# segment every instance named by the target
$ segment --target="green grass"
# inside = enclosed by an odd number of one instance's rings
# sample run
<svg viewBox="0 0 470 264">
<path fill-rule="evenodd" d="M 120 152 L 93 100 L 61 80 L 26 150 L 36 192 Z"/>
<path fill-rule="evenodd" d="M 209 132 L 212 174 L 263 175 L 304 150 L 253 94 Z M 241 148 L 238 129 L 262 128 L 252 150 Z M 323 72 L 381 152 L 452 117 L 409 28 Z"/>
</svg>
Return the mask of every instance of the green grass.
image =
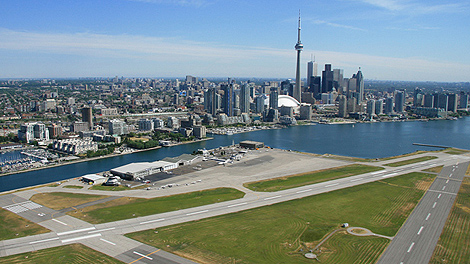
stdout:
<svg viewBox="0 0 470 264">
<path fill-rule="evenodd" d="M 450 214 L 447 220 L 432 257 L 430 263 L 468 263 L 470 259 L 470 178 L 465 178 L 462 184 L 457 197 Z"/>
<path fill-rule="evenodd" d="M 17 263 L 44 264 L 59 263 L 76 264 L 103 263 L 105 264 L 124 263 L 109 256 L 96 251 L 81 244 L 72 244 L 70 245 L 57 247 L 15 255 L 0 258 L 0 263 Z"/>
<path fill-rule="evenodd" d="M 241 198 L 246 194 L 238 190 L 230 188 L 218 188 L 214 189 L 194 192 L 150 199 L 132 198 L 127 197 L 118 199 L 105 203 L 92 206 L 76 211 L 68 212 L 68 214 L 94 224 L 102 223 L 126 219 L 155 214 L 199 206 Z"/>
<path fill-rule="evenodd" d="M 244 186 L 254 191 L 258 191 L 271 192 L 313 184 L 327 181 L 361 174 L 381 170 L 384 168 L 357 164 L 352 165 L 349 165 L 335 168 L 316 171 L 312 172 L 289 176 L 249 183 L 245 183 Z"/>
<path fill-rule="evenodd" d="M 53 193 L 41 193 L 33 195 L 30 200 L 34 202 L 55 210 L 59 210 L 71 207 L 98 200 L 108 196 L 94 195 L 85 194 L 77 193 L 73 193 L 55 192 Z"/>
<path fill-rule="evenodd" d="M 99 185 L 95 185 L 91 187 L 90 186 L 89 190 L 95 190 L 112 191 L 122 191 L 129 190 L 132 188 L 125 186 L 111 186 Z"/>
<path fill-rule="evenodd" d="M 425 153 L 427 153 L 430 151 L 415 151 L 415 152 L 404 154 L 396 156 L 387 157 L 383 158 L 382 158 L 378 161 L 385 161 L 394 159 L 399 158 L 412 156 Z"/>
<path fill-rule="evenodd" d="M 322 253 L 318 255 L 319 263 L 339 263 L 344 264 L 369 263 L 371 264 L 376 263 L 381 254 L 389 244 L 390 240 L 383 238 L 373 236 L 365 237 L 360 237 L 349 235 L 345 232 L 340 232 L 335 234 L 322 245 Z"/>
<path fill-rule="evenodd" d="M 63 188 L 76 189 L 82 189 L 83 187 L 84 186 L 70 185 L 65 185 L 67 186 L 63 186 Z"/>
<path fill-rule="evenodd" d="M 272 205 L 196 221 L 129 234 L 127 236 L 142 242 L 203 263 L 311 263 L 313 262 L 299 255 L 299 249 L 310 250 L 326 235 L 339 227 L 341 223 L 347 222 L 352 226 L 366 227 L 375 233 L 394 236 L 421 198 L 436 176 L 423 173 L 411 173 L 405 175 L 322 194 Z M 338 237 L 334 236 L 322 245 L 322 252 L 333 252 L 326 258 L 325 254 L 316 252 L 320 259 L 334 259 L 320 263 L 342 263 L 351 257 L 355 263 L 371 263 L 378 258 L 390 241 L 371 237 L 343 236 Z M 347 257 L 350 253 L 360 255 Z"/>
<path fill-rule="evenodd" d="M 392 163 L 384 164 L 385 166 L 396 167 L 407 165 L 411 164 L 425 161 L 439 158 L 435 156 L 424 156 L 422 157 L 411 159 L 406 160 Z"/>
<path fill-rule="evenodd" d="M 454 148 L 451 148 L 444 150 L 445 153 L 453 155 L 458 155 L 465 154 L 470 152 L 469 150 L 459 149 Z"/>
<path fill-rule="evenodd" d="M 439 166 L 438 166 L 423 170 L 423 171 L 428 172 L 440 173 L 443 167 L 443 165 Z"/>
<path fill-rule="evenodd" d="M 4 240 L 33 235 L 50 232 L 51 231 L 41 226 L 27 220 L 11 212 L 4 209 L 0 208 L 0 240 Z"/>
</svg>

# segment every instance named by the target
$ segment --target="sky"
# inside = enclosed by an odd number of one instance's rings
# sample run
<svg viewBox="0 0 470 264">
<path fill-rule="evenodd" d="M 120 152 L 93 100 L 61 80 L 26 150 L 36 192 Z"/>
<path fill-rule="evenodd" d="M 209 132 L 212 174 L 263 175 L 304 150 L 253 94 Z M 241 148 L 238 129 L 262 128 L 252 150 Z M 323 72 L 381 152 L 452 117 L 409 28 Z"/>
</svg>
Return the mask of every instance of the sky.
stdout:
<svg viewBox="0 0 470 264">
<path fill-rule="evenodd" d="M 302 20 L 301 40 L 304 46 L 301 59 L 301 78 L 306 78 L 306 63 L 314 57 L 320 71 L 328 63 L 334 68 L 344 69 L 344 77 L 351 77 L 360 67 L 366 79 L 381 80 L 470 82 L 470 1 L 424 0 L 301 0 L 294 1 L 276 0 L 42 0 L 2 0 L 0 6 L 0 78 L 61 78 L 122 76 L 127 77 L 183 77 L 187 75 L 202 77 L 295 78 L 296 53 L 294 49 L 297 39 L 298 15 L 300 9 Z"/>
</svg>

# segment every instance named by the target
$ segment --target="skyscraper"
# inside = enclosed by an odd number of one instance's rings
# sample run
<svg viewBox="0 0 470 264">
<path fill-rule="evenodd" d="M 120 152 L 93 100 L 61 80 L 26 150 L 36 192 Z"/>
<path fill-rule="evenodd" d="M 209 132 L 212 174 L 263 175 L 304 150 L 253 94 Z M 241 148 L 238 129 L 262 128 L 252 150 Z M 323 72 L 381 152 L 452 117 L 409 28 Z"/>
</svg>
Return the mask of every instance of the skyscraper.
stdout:
<svg viewBox="0 0 470 264">
<path fill-rule="evenodd" d="M 223 105 L 224 109 L 224 113 L 228 116 L 233 116 L 233 84 L 224 84 L 223 86 L 222 84 L 222 89 L 224 92 Z"/>
<path fill-rule="evenodd" d="M 93 126 L 93 120 L 92 122 L 93 117 L 92 112 L 92 108 L 88 107 L 85 107 L 81 109 L 82 115 L 82 120 L 83 122 L 87 122 L 88 124 L 89 129 L 91 129 Z"/>
<path fill-rule="evenodd" d="M 272 109 L 277 109 L 279 108 L 278 103 L 278 96 L 279 98 L 278 88 L 276 87 L 272 87 L 270 91 L 269 104 L 269 108 Z"/>
<path fill-rule="evenodd" d="M 358 101 L 359 103 L 363 101 L 364 99 L 364 81 L 363 77 L 360 66 L 359 69 L 359 70 L 356 75 L 356 90 L 359 94 L 359 99 Z"/>
<path fill-rule="evenodd" d="M 303 48 L 303 44 L 302 44 L 300 39 L 301 25 L 300 12 L 299 10 L 298 30 L 298 40 L 295 46 L 295 50 L 297 51 L 297 58 L 296 77 L 296 81 L 294 89 L 293 97 L 299 101 L 300 103 L 301 101 L 301 88 L 300 69 L 300 54 Z"/>
<path fill-rule="evenodd" d="M 405 96 L 405 95 L 404 91 L 397 91 L 395 97 L 395 111 L 396 113 L 400 113 L 404 112 Z"/>
<path fill-rule="evenodd" d="M 317 76 L 317 69 L 318 65 L 315 61 L 315 58 L 307 63 L 307 87 L 311 88 L 312 78 L 313 77 Z"/>
<path fill-rule="evenodd" d="M 249 113 L 250 111 L 250 90 L 251 86 L 250 83 L 244 83 L 241 88 L 240 93 L 240 99 L 239 97 L 240 103 L 240 109 L 242 113 Z"/>
<path fill-rule="evenodd" d="M 327 93 L 332 91 L 333 89 L 333 83 L 334 81 L 333 76 L 334 78 L 333 72 L 331 69 L 331 64 L 325 64 L 325 68 L 323 72 L 322 71 L 322 76 L 321 80 L 322 82 L 321 89 L 321 93 Z"/>
</svg>

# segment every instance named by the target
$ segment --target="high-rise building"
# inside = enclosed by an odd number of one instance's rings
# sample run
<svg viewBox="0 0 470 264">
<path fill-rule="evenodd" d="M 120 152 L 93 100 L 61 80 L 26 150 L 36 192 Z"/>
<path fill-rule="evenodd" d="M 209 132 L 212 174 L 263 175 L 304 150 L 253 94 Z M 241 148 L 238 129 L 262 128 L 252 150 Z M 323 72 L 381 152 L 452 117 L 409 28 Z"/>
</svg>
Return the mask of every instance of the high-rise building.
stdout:
<svg viewBox="0 0 470 264">
<path fill-rule="evenodd" d="M 297 55 L 296 80 L 293 96 L 299 102 L 301 102 L 301 87 L 300 68 L 300 54 L 303 48 L 303 44 L 302 44 L 300 39 L 301 25 L 300 12 L 299 10 L 298 30 L 298 40 L 295 46 L 295 50 L 297 51 Z"/>
<path fill-rule="evenodd" d="M 333 86 L 334 88 L 333 81 L 334 83 L 333 76 L 333 72 L 331 69 L 331 64 L 325 64 L 325 68 L 323 72 L 322 70 L 322 79 L 321 77 L 322 82 L 321 89 L 321 93 L 327 93 L 333 91 Z"/>
<path fill-rule="evenodd" d="M 45 124 L 39 123 L 24 123 L 26 124 L 21 125 L 19 130 L 18 131 L 18 136 L 19 140 L 22 140 L 28 143 L 32 142 L 34 140 L 49 140 L 49 131 L 46 127 Z"/>
<path fill-rule="evenodd" d="M 438 97 L 437 104 L 437 108 L 440 108 L 444 110 L 445 111 L 450 111 L 448 110 L 449 104 L 449 96 L 446 94 L 438 94 L 437 99 Z"/>
<path fill-rule="evenodd" d="M 368 116 L 372 116 L 375 115 L 375 109 L 376 101 L 372 99 L 367 101 L 367 107 L 366 112 Z"/>
<path fill-rule="evenodd" d="M 356 90 L 359 94 L 359 98 L 358 102 L 361 103 L 364 99 L 364 81 L 363 76 L 361 70 L 361 68 L 359 68 L 359 70 L 356 75 Z"/>
<path fill-rule="evenodd" d="M 234 109 L 233 100 L 233 84 L 224 84 L 222 86 L 222 90 L 224 91 L 223 104 L 224 112 L 228 117 L 233 116 L 233 107 Z"/>
<path fill-rule="evenodd" d="M 139 120 L 139 130 L 142 131 L 150 131 L 154 130 L 154 124 L 153 120 L 148 119 L 144 118 Z"/>
<path fill-rule="evenodd" d="M 261 114 L 264 110 L 265 95 L 260 95 L 256 97 L 255 98 L 255 112 L 259 114 L 260 112 Z"/>
<path fill-rule="evenodd" d="M 300 107 L 300 119 L 303 120 L 310 120 L 312 117 L 312 105 L 310 104 L 302 104 Z"/>
<path fill-rule="evenodd" d="M 335 89 L 336 87 L 337 92 L 342 92 L 343 90 L 343 69 L 333 69 L 333 85 Z"/>
<path fill-rule="evenodd" d="M 375 113 L 376 115 L 380 115 L 383 114 L 383 99 L 380 99 L 375 102 Z"/>
<path fill-rule="evenodd" d="M 395 112 L 400 113 L 404 112 L 405 95 L 404 91 L 396 91 L 395 100 Z"/>
<path fill-rule="evenodd" d="M 85 107 L 81 109 L 82 117 L 82 121 L 88 123 L 88 128 L 91 129 L 92 129 L 93 125 L 93 121 L 92 108 L 90 107 Z"/>
<path fill-rule="evenodd" d="M 317 97 L 320 93 L 321 95 L 321 77 L 319 76 L 312 76 L 310 78 L 310 82 L 309 89 L 308 91 L 312 93 L 314 97 Z"/>
<path fill-rule="evenodd" d="M 469 96 L 463 92 L 461 92 L 460 95 L 459 108 L 463 109 L 467 109 L 468 107 L 468 102 Z"/>
<path fill-rule="evenodd" d="M 347 111 L 347 97 L 344 95 L 339 95 L 338 98 L 339 105 L 338 110 L 338 116 L 341 117 L 347 117 L 348 112 Z"/>
<path fill-rule="evenodd" d="M 423 102 L 424 98 L 422 89 L 418 88 L 415 88 L 413 95 L 413 106 L 418 107 L 423 106 Z"/>
<path fill-rule="evenodd" d="M 272 109 L 277 109 L 279 108 L 278 101 L 279 96 L 278 88 L 274 87 L 272 87 L 270 92 L 269 101 L 269 108 Z"/>
<path fill-rule="evenodd" d="M 249 113 L 250 111 L 250 94 L 251 86 L 253 86 L 249 83 L 244 83 L 241 88 L 239 98 L 240 105 L 240 109 L 242 113 Z"/>
<path fill-rule="evenodd" d="M 430 94 L 425 94 L 424 97 L 424 107 L 430 108 L 434 108 L 434 95 Z"/>
<path fill-rule="evenodd" d="M 318 68 L 318 64 L 315 62 L 315 58 L 307 63 L 307 87 L 309 87 L 310 89 L 311 85 L 312 77 L 316 77 L 317 75 Z"/>
<path fill-rule="evenodd" d="M 108 124 L 109 128 L 109 134 L 112 135 L 120 135 L 127 134 L 128 132 L 128 127 L 126 123 L 124 121 L 116 119 L 112 119 L 114 120 L 110 120 Z"/>
<path fill-rule="evenodd" d="M 385 99 L 385 108 L 384 110 L 385 114 L 392 114 L 393 112 L 393 98 L 391 97 L 389 97 Z"/>
<path fill-rule="evenodd" d="M 204 92 L 204 105 L 206 112 L 211 113 L 209 114 L 215 115 L 217 111 L 217 97 L 216 88 L 214 87 L 212 87 L 210 88 Z"/>
<path fill-rule="evenodd" d="M 453 94 L 448 94 L 448 111 L 457 112 L 458 105 L 458 101 L 457 94 L 451 93 Z"/>
</svg>

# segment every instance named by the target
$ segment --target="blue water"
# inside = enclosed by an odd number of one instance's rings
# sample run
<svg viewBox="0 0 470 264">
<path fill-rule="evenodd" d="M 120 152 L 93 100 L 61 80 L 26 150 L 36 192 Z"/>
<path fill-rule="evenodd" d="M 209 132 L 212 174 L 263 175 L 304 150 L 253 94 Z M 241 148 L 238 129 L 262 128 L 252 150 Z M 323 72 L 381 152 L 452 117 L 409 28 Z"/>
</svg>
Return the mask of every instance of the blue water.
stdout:
<svg viewBox="0 0 470 264">
<path fill-rule="evenodd" d="M 413 146 L 412 143 L 423 143 L 470 149 L 470 116 L 455 121 L 445 120 L 422 122 L 396 122 L 374 123 L 333 125 L 322 125 L 296 126 L 283 129 L 264 130 L 227 136 L 223 135 L 215 135 L 213 140 L 130 154 L 109 158 L 73 164 L 41 170 L 22 173 L 0 177 L 0 191 L 4 191 L 77 177 L 85 174 L 105 171 L 128 163 L 160 160 L 166 157 L 172 157 L 191 152 L 201 148 L 211 149 L 221 146 L 225 146 L 245 140 L 261 141 L 270 147 L 322 154 L 326 153 L 366 158 L 380 158 L 412 152 L 419 150 L 434 150 L 435 148 Z"/>
</svg>

